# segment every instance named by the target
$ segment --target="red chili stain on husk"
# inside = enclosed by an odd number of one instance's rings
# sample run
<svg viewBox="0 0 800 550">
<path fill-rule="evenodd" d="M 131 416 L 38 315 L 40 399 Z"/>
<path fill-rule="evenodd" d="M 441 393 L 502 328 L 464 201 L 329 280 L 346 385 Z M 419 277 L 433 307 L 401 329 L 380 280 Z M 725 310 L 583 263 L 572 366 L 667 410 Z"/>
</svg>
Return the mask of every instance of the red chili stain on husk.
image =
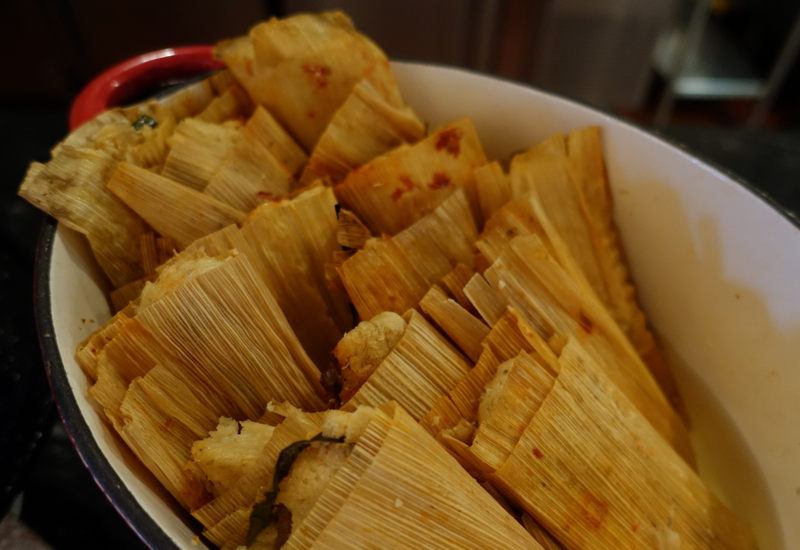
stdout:
<svg viewBox="0 0 800 550">
<path fill-rule="evenodd" d="M 428 187 L 432 189 L 444 189 L 448 187 L 451 181 L 449 177 L 443 172 L 434 173 L 432 182 L 428 184 Z"/>
<path fill-rule="evenodd" d="M 452 128 L 450 129 L 441 131 L 438 136 L 435 146 L 437 151 L 442 151 L 442 150 L 456 158 L 460 155 L 460 141 L 463 136 L 463 132 L 458 128 Z"/>
<path fill-rule="evenodd" d="M 589 529 L 597 531 L 602 527 L 605 519 L 609 512 L 609 507 L 607 502 L 600 499 L 588 492 L 584 494 L 581 511 L 581 515 L 586 524 Z"/>
<path fill-rule="evenodd" d="M 533 451 L 534 456 L 538 459 L 544 458 L 543 457 L 544 455 L 543 454 L 538 448 L 534 448 Z"/>
<path fill-rule="evenodd" d="M 318 88 L 325 88 L 328 84 L 328 77 L 330 77 L 332 70 L 328 67 L 321 64 L 315 64 L 307 63 L 302 66 L 304 71 Z"/>
<path fill-rule="evenodd" d="M 395 202 L 399 200 L 406 192 L 410 192 L 418 187 L 408 175 L 404 174 L 399 176 L 400 185 L 394 190 L 391 196 L 391 200 Z"/>
<path fill-rule="evenodd" d="M 272 201 L 279 200 L 280 196 L 268 192 L 262 191 L 257 192 L 257 197 L 262 200 L 267 201 Z"/>
</svg>

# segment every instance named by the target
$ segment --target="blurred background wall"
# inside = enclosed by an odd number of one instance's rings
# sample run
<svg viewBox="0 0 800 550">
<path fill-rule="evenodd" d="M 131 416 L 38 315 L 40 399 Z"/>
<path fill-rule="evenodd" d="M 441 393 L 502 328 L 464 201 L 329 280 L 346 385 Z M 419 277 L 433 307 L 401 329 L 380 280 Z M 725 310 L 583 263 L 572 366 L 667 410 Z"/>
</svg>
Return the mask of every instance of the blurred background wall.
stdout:
<svg viewBox="0 0 800 550">
<path fill-rule="evenodd" d="M 743 125 L 760 99 L 772 94 L 760 123 L 779 128 L 797 125 L 800 111 L 800 68 L 790 41 L 800 5 L 798 0 L 380 0 L 165 0 L 4 0 L 0 5 L 0 20 L 7 22 L 0 40 L 5 53 L 6 78 L 0 80 L 0 101 L 47 101 L 66 104 L 92 76 L 117 62 L 142 52 L 176 45 L 211 42 L 245 32 L 254 23 L 269 16 L 341 8 L 349 13 L 359 28 L 375 39 L 392 57 L 462 66 L 528 82 L 613 111 L 646 124 L 660 116 L 659 124 Z M 785 69 L 778 86 L 766 86 L 783 52 Z"/>
</svg>

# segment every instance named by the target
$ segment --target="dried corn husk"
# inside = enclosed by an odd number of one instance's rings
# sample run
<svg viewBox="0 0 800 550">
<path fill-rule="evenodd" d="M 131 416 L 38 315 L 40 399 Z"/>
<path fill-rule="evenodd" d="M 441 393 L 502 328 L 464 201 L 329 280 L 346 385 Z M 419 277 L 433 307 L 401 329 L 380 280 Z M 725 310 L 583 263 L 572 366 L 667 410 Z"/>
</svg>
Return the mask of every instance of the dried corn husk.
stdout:
<svg viewBox="0 0 800 550">
<path fill-rule="evenodd" d="M 477 192 L 482 214 L 484 220 L 489 220 L 492 215 L 512 199 L 511 187 L 508 176 L 504 172 L 498 161 L 495 161 L 491 163 L 476 169 L 474 174 Z"/>
<path fill-rule="evenodd" d="M 297 170 L 295 166 L 299 158 L 305 159 L 305 155 L 286 132 L 282 129 L 265 108 L 259 106 L 244 128 L 243 137 L 232 149 L 205 189 L 205 194 L 241 210 L 248 212 L 269 199 L 287 196 L 297 188 Z"/>
<path fill-rule="evenodd" d="M 442 431 L 451 429 L 458 425 L 462 420 L 473 424 L 477 422 L 479 402 L 486 386 L 494 376 L 500 364 L 516 357 L 521 351 L 535 356 L 535 351 L 524 334 L 520 326 L 518 314 L 513 311 L 507 311 L 498 320 L 481 343 L 483 350 L 474 368 L 445 396 L 433 408 L 419 423 L 433 435 L 437 435 Z M 471 443 L 472 435 L 462 442 Z"/>
<path fill-rule="evenodd" d="M 272 477 L 277 460 L 281 451 L 296 441 L 307 440 L 317 434 L 323 422 L 323 415 L 319 413 L 303 413 L 298 410 L 288 411 L 284 420 L 276 426 L 271 437 L 249 471 L 224 492 L 204 507 L 194 510 L 192 514 L 207 528 L 204 534 L 218 546 L 222 546 L 232 538 L 240 537 L 242 545 L 247 533 L 247 524 L 249 517 L 249 507 L 263 499 L 264 493 L 271 488 Z M 241 514 L 242 509 L 248 509 L 247 514 Z"/>
<path fill-rule="evenodd" d="M 116 169 L 118 162 L 104 152 L 63 146 L 55 158 L 45 165 L 33 163 L 18 193 L 34 205 L 57 219 L 68 227 L 86 235 L 99 264 L 115 288 L 120 287 L 144 276 L 141 264 L 140 235 L 149 231 L 147 224 L 120 200 L 105 189 L 105 185 Z"/>
<path fill-rule="evenodd" d="M 300 185 L 308 185 L 321 178 L 330 177 L 335 183 L 342 179 L 351 171 L 404 143 L 414 143 L 425 136 L 425 126 L 417 117 L 411 108 L 395 106 L 386 101 L 372 86 L 369 81 L 365 80 L 356 85 L 347 99 L 331 120 L 318 142 L 300 179 Z"/>
<path fill-rule="evenodd" d="M 204 110 L 195 117 L 198 120 L 209 123 L 216 124 L 220 124 L 228 120 L 237 119 L 245 119 L 250 117 L 253 111 L 254 106 L 246 91 L 238 84 L 234 83 L 220 95 L 212 100 Z"/>
<path fill-rule="evenodd" d="M 423 418 L 443 395 L 450 391 L 470 370 L 472 365 L 450 344 L 414 309 L 403 315 L 408 325 L 402 337 L 389 354 L 354 395 L 342 405 L 342 410 L 353 411 L 360 405 L 379 406 L 391 401 L 396 401 L 416 420 Z"/>
<path fill-rule="evenodd" d="M 477 362 L 482 350 L 481 342 L 489 332 L 489 328 L 455 301 L 447 296 L 437 285 L 433 285 L 420 302 L 420 307 L 424 313 L 430 317 L 473 362 Z"/>
<path fill-rule="evenodd" d="M 596 259 L 606 287 L 607 299 L 604 303 L 645 362 L 674 407 L 687 419 L 686 409 L 672 375 L 665 363 L 653 336 L 646 326 L 645 316 L 636 301 L 635 290 L 630 280 L 621 241 L 613 219 L 613 204 L 602 154 L 599 127 L 590 127 L 571 132 L 567 139 L 568 170 L 579 192 L 586 222 L 591 231 Z"/>
<path fill-rule="evenodd" d="M 568 549 L 609 548 L 756 549 L 751 531 L 716 499 L 700 479 L 660 436 L 594 362 L 591 354 L 573 338 L 564 348 L 559 359 L 559 374 L 509 458 L 491 478 L 506 496 L 520 505 Z"/>
<path fill-rule="evenodd" d="M 377 240 L 344 262 L 340 269 L 341 278 L 349 296 L 362 320 L 367 320 L 384 311 L 393 311 L 400 314 L 411 308 L 415 307 L 430 287 L 448 274 L 457 263 L 472 265 L 472 246 L 478 236 L 463 189 L 458 190 L 438 206 L 434 211 L 394 237 Z"/>
<path fill-rule="evenodd" d="M 523 513 L 522 518 L 522 523 L 525 528 L 537 542 L 541 545 L 544 550 L 563 550 L 563 547 L 540 525 L 528 513 Z"/>
<path fill-rule="evenodd" d="M 477 313 L 472 304 L 465 294 L 464 289 L 475 274 L 472 269 L 461 263 L 457 263 L 452 271 L 442 278 L 441 284 L 446 291 L 451 296 L 464 308 L 471 312 Z"/>
<path fill-rule="evenodd" d="M 249 215 L 242 228 L 243 235 L 266 267 L 267 277 L 266 282 L 300 341 L 319 368 L 334 362 L 331 352 L 345 331 L 353 327 L 354 319 L 343 297 L 328 287 L 324 266 L 333 259 L 334 251 L 339 249 L 336 239 L 335 199 L 330 188 L 318 187 L 303 193 L 294 199 L 263 205 Z"/>
<path fill-rule="evenodd" d="M 584 345 L 595 354 L 602 369 L 640 411 L 689 463 L 693 465 L 693 455 L 686 428 L 667 400 L 647 368 L 613 319 L 594 295 L 575 283 L 549 254 L 539 238 L 534 236 L 515 238 L 485 274 L 487 280 L 509 305 L 516 307 L 522 317 L 545 342 L 558 335 L 579 337 Z"/>
<path fill-rule="evenodd" d="M 126 163 L 121 163 L 108 184 L 108 188 L 148 222 L 161 234 L 173 239 L 178 248 L 183 249 L 197 239 L 214 232 L 243 218 L 244 213 L 192 189 L 159 175 Z"/>
<path fill-rule="evenodd" d="M 124 423 L 120 430 L 120 435 L 136 455 L 183 507 L 190 510 L 200 507 L 212 499 L 211 495 L 206 489 L 202 472 L 189 470 L 185 466 L 191 457 L 190 453 L 191 443 L 195 438 L 192 433 L 177 421 L 162 412 L 148 396 L 139 387 L 138 380 L 134 380 L 121 407 Z"/>
<path fill-rule="evenodd" d="M 104 348 L 119 332 L 130 320 L 131 316 L 122 311 L 119 311 L 105 323 L 96 330 L 80 344 L 76 352 L 75 359 L 92 384 L 97 380 L 97 357 Z"/>
<path fill-rule="evenodd" d="M 304 548 L 481 548 L 517 548 L 542 549 L 515 520 L 485 491 L 399 406 L 392 404 L 378 411 L 356 443 L 351 455 L 330 483 L 303 523 L 296 527 L 283 548 L 289 550 Z"/>
<path fill-rule="evenodd" d="M 136 378 L 144 375 L 157 365 L 171 366 L 180 362 L 172 352 L 160 345 L 135 317 L 121 327 L 116 336 L 97 354 L 97 380 L 88 393 L 101 405 L 106 417 L 112 425 L 119 430 L 124 423 L 120 413 L 120 408 L 130 383 Z M 186 370 L 185 366 L 176 365 L 174 371 Z"/>
<path fill-rule="evenodd" d="M 220 124 L 209 123 L 196 118 L 191 118 L 183 121 L 178 125 L 171 139 L 171 150 L 160 173 L 165 177 L 198 191 L 203 191 L 222 165 L 226 157 L 242 138 L 243 128 L 240 120 L 230 120 Z"/>
<path fill-rule="evenodd" d="M 489 326 L 494 326 L 507 309 L 507 303 L 499 293 L 490 286 L 481 274 L 475 274 L 464 287 L 464 293 L 477 311 Z"/>
<path fill-rule="evenodd" d="M 400 107 L 402 102 L 385 54 L 367 38 L 356 31 L 351 20 L 341 11 L 316 14 L 302 14 L 280 20 L 274 18 L 252 28 L 249 36 L 217 44 L 216 56 L 225 61 L 255 102 L 266 106 L 307 151 L 312 150 L 336 111 L 345 101 L 356 83 L 366 79 L 384 99 L 393 106 Z"/>
<path fill-rule="evenodd" d="M 354 249 L 359 249 L 364 248 L 368 240 L 373 237 L 370 231 L 353 212 L 345 209 L 340 209 L 337 218 L 337 243 L 343 247 Z"/>
<path fill-rule="evenodd" d="M 200 377 L 211 382 L 210 386 L 236 404 L 240 413 L 228 417 L 258 419 L 271 399 L 285 400 L 309 410 L 321 410 L 324 392 L 319 384 L 319 372 L 300 345 L 273 297 L 244 255 L 239 254 L 222 262 L 220 266 L 194 278 L 139 312 L 136 318 L 164 346 L 173 350 L 184 361 L 192 365 Z"/>
<path fill-rule="evenodd" d="M 458 188 L 463 188 L 469 201 L 473 217 L 478 227 L 482 226 L 482 218 L 478 203 L 474 174 L 475 169 L 486 164 L 487 160 L 470 119 L 465 118 L 443 126 L 425 139 L 412 146 L 400 147 L 350 173 L 336 188 L 337 197 L 343 205 L 355 212 L 374 234 L 396 234 L 431 212 Z"/>
<path fill-rule="evenodd" d="M 474 455 L 494 470 L 499 469 L 512 453 L 522 434 L 551 388 L 554 380 L 553 375 L 546 366 L 522 351 L 514 360 L 503 388 L 501 396 L 492 410 L 490 415 L 480 423 L 474 437 L 471 450 Z"/>
</svg>

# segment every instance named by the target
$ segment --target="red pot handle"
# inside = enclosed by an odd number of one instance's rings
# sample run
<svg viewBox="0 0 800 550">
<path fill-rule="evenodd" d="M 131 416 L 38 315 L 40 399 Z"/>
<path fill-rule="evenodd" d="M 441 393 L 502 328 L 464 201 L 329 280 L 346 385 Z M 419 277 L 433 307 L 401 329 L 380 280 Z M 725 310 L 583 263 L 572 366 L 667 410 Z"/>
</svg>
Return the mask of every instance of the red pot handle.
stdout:
<svg viewBox="0 0 800 550">
<path fill-rule="evenodd" d="M 72 104 L 69 119 L 70 129 L 74 130 L 84 123 L 110 108 L 120 104 L 139 93 L 175 79 L 184 79 L 224 67 L 224 63 L 213 58 L 213 46 L 187 46 L 165 49 L 141 55 L 123 62 L 110 68 L 95 78 L 81 91 Z"/>
</svg>

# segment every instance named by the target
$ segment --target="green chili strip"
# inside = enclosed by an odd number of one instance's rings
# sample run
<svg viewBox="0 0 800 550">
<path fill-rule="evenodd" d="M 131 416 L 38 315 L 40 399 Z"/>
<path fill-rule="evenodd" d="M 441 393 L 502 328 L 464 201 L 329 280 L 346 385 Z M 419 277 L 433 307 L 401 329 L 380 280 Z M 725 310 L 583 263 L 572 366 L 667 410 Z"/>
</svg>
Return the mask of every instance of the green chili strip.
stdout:
<svg viewBox="0 0 800 550">
<path fill-rule="evenodd" d="M 139 131 L 146 126 L 148 126 L 151 128 L 155 128 L 158 124 L 157 120 L 147 115 L 143 115 L 132 124 L 135 130 Z"/>
<path fill-rule="evenodd" d="M 344 438 L 335 439 L 324 437 L 320 434 L 309 440 L 304 440 L 296 442 L 282 450 L 277 460 L 273 477 L 273 485 L 271 491 L 265 494 L 265 500 L 253 506 L 250 518 L 249 528 L 245 545 L 249 547 L 255 540 L 259 534 L 273 522 L 274 507 L 278 494 L 278 487 L 280 483 L 289 473 L 292 466 L 301 452 L 317 441 L 339 443 L 343 442 Z"/>
</svg>

